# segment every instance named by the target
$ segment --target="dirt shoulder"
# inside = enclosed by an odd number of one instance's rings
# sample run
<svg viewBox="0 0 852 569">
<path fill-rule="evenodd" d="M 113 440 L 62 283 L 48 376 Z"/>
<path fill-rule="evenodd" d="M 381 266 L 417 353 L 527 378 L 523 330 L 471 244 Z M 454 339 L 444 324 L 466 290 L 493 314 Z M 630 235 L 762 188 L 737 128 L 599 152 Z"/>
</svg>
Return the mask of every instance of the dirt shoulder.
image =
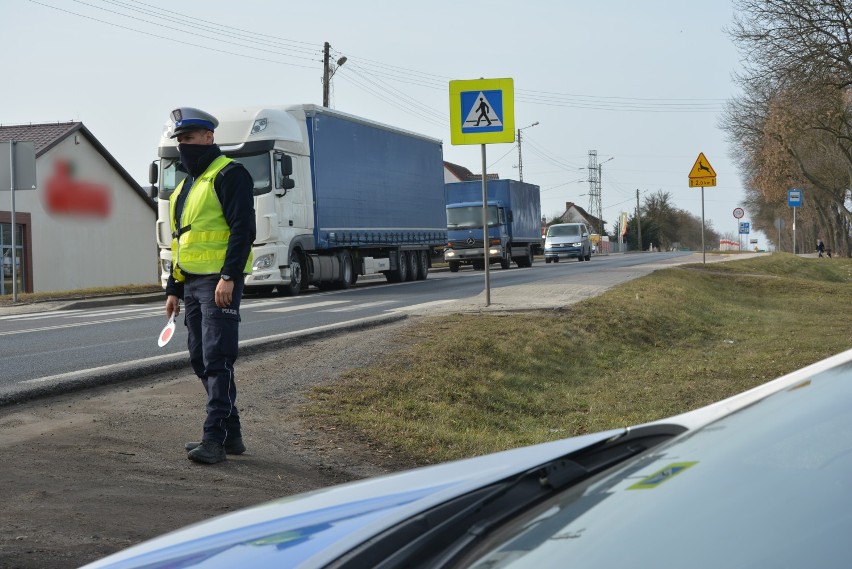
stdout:
<svg viewBox="0 0 852 569">
<path fill-rule="evenodd" d="M 294 413 L 310 387 L 332 381 L 344 370 L 367 365 L 374 357 L 399 348 L 400 328 L 416 325 L 417 316 L 398 323 L 314 341 L 274 352 L 243 357 L 237 362 L 238 398 L 248 452 L 215 466 L 200 466 L 186 459 L 183 443 L 199 437 L 206 404 L 202 386 L 190 372 L 160 374 L 136 381 L 0 408 L 0 485 L 4 490 L 4 506 L 0 511 L 0 567 L 11 569 L 52 569 L 76 567 L 146 539 L 210 517 L 294 493 L 414 466 L 382 453 L 346 433 L 301 422 Z"/>
</svg>

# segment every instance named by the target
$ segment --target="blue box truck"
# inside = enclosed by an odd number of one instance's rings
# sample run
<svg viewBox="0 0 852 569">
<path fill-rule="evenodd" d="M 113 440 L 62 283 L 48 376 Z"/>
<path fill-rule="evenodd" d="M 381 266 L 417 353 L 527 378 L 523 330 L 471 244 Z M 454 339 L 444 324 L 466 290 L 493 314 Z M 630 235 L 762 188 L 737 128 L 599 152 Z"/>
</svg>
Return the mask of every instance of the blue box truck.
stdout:
<svg viewBox="0 0 852 569">
<path fill-rule="evenodd" d="M 348 288 L 362 275 L 381 273 L 391 282 L 426 278 L 431 263 L 431 252 L 447 244 L 442 141 L 311 104 L 283 107 L 241 108 L 211 112 L 221 122 L 214 135 L 224 154 L 235 158 L 247 167 L 254 180 L 257 236 L 253 246 L 253 267 L 246 279 L 247 290 L 276 290 L 292 296 L 312 285 L 322 288 Z M 168 197 L 183 176 L 178 168 L 179 156 L 175 141 L 169 138 L 171 125 L 167 123 L 159 147 L 159 163 L 152 164 L 151 181 L 160 197 L 157 231 L 163 283 L 168 276 L 171 262 Z"/>
<path fill-rule="evenodd" d="M 470 264 L 476 269 L 484 269 L 485 263 L 484 237 L 488 239 L 488 263 L 499 263 L 503 269 L 509 269 L 513 260 L 520 267 L 529 267 L 533 264 L 534 255 L 539 254 L 542 246 L 540 192 L 539 186 L 509 179 L 487 180 L 487 237 L 483 235 L 483 220 L 482 181 L 447 183 L 445 189 L 448 240 L 444 255 L 451 272 L 457 272 L 462 264 Z"/>
</svg>

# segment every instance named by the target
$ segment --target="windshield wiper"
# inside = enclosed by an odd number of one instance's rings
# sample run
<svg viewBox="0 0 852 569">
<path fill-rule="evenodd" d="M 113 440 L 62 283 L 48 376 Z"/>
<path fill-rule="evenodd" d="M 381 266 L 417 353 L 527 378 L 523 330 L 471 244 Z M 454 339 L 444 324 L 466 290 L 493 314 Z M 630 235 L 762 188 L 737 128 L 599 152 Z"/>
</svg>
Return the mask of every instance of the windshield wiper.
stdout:
<svg viewBox="0 0 852 569">
<path fill-rule="evenodd" d="M 335 569 L 369 567 L 378 569 L 417 568 L 438 568 L 455 561 L 463 553 L 495 528 L 553 495 L 588 478 L 640 454 L 686 430 L 684 426 L 663 424 L 626 430 L 622 435 L 590 446 L 531 469 L 514 477 L 455 499 L 412 518 L 378 536 L 328 566 Z"/>
</svg>

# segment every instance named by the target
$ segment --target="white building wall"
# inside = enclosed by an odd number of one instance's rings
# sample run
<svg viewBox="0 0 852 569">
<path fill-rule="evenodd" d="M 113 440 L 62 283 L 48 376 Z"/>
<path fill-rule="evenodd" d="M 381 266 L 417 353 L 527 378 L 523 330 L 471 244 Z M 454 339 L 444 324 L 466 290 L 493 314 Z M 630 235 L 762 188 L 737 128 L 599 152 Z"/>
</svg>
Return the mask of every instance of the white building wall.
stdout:
<svg viewBox="0 0 852 569">
<path fill-rule="evenodd" d="M 139 195 L 80 132 L 70 135 L 56 146 L 38 158 L 36 163 L 37 187 L 35 191 L 16 191 L 16 211 L 31 213 L 33 292 L 43 292 L 133 284 L 157 284 L 157 248 L 154 236 L 156 214 Z M 70 160 L 74 178 L 104 185 L 111 189 L 111 214 L 107 218 L 57 215 L 46 212 L 44 197 L 47 181 L 52 176 L 58 159 Z"/>
</svg>

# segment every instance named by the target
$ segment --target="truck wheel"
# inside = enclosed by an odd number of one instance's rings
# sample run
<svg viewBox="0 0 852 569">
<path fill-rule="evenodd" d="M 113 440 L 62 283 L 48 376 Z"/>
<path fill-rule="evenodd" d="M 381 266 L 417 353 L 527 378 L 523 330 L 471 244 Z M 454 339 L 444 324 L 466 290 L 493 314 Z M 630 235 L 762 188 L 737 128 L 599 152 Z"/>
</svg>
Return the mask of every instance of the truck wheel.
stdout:
<svg viewBox="0 0 852 569">
<path fill-rule="evenodd" d="M 449 271 L 454 273 L 459 271 L 460 267 L 460 262 L 458 261 L 448 261 Z"/>
<path fill-rule="evenodd" d="M 294 251 L 290 258 L 291 280 L 289 284 L 285 285 L 278 285 L 277 290 L 278 294 L 286 296 L 297 296 L 303 290 L 307 288 L 305 280 L 305 276 L 304 266 L 302 262 L 301 256 L 298 252 Z"/>
<path fill-rule="evenodd" d="M 500 259 L 500 264 L 502 269 L 510 269 L 512 260 L 511 253 L 511 247 L 507 245 L 505 256 Z"/>
<path fill-rule="evenodd" d="M 386 277 L 388 281 L 394 283 L 408 281 L 408 268 L 409 264 L 408 259 L 408 255 L 403 251 L 399 251 L 397 257 L 397 269 L 386 272 Z"/>
<path fill-rule="evenodd" d="M 485 266 L 485 262 L 482 260 L 475 260 L 473 261 L 472 262 L 472 266 L 475 271 L 484 270 Z"/>
<path fill-rule="evenodd" d="M 408 270 L 407 281 L 413 281 L 418 279 L 419 256 L 417 251 L 406 251 L 406 257 L 408 264 Z"/>
<path fill-rule="evenodd" d="M 354 272 L 353 263 L 351 255 L 348 251 L 344 251 L 341 255 L 341 279 L 338 283 L 338 288 L 347 289 L 351 287 L 354 282 L 353 276 Z"/>
<path fill-rule="evenodd" d="M 418 259 L 417 280 L 424 280 L 427 278 L 429 269 L 429 256 L 427 251 L 422 250 L 418 252 L 414 252 Z"/>
<path fill-rule="evenodd" d="M 549 258 L 545 258 L 545 262 L 546 264 L 550 264 L 552 260 Z"/>
<path fill-rule="evenodd" d="M 584 257 L 581 251 L 581 255 L 578 256 L 578 262 L 580 262 L 584 261 Z"/>
<path fill-rule="evenodd" d="M 527 268 L 532 266 L 533 260 L 533 255 L 531 249 L 527 248 L 523 257 L 516 257 L 515 261 L 519 267 Z"/>
</svg>

